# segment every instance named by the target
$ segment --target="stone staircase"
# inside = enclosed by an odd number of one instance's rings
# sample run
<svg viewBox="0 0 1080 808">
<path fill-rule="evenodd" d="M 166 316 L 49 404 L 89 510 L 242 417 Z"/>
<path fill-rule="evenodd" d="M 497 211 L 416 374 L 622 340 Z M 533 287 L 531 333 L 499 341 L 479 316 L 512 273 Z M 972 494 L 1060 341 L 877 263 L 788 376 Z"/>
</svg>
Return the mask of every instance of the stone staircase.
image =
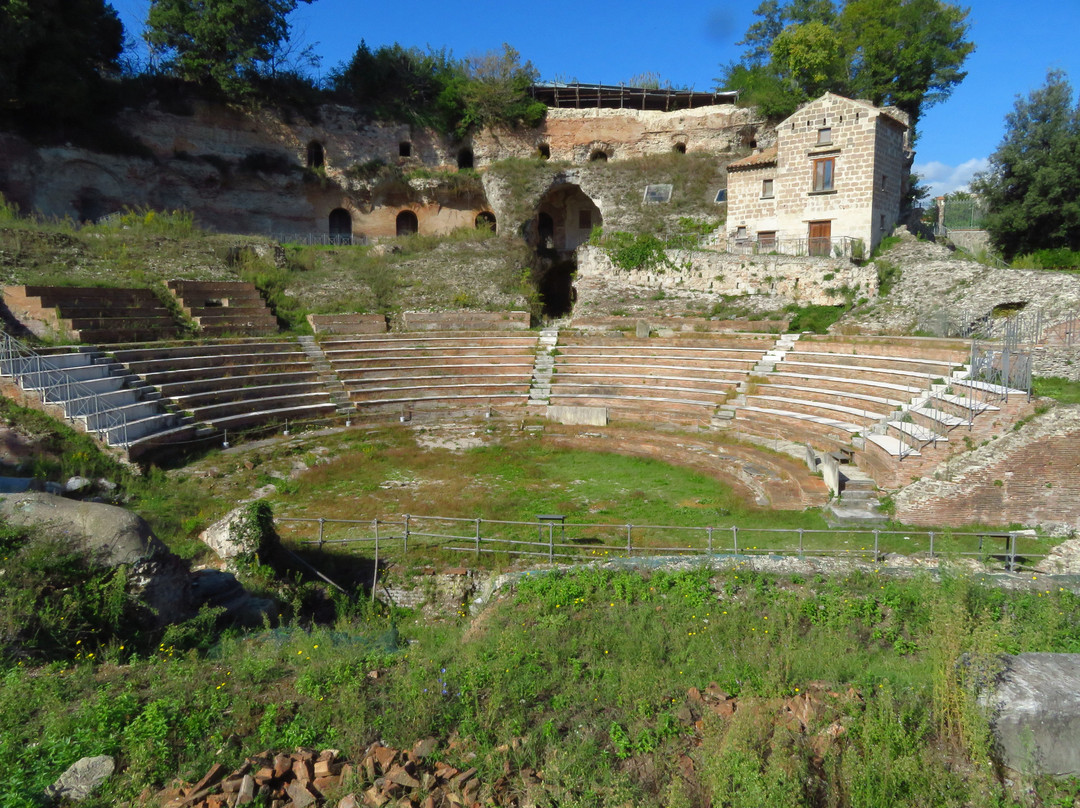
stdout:
<svg viewBox="0 0 1080 808">
<path fill-rule="evenodd" d="M 552 377 L 554 369 L 555 359 L 553 352 L 558 342 L 559 330 L 557 326 L 552 326 L 542 330 L 540 334 L 529 394 L 528 406 L 547 407 L 550 399 Z"/>
<path fill-rule="evenodd" d="M 339 415 L 348 416 L 356 412 L 356 408 L 351 400 L 348 392 L 319 345 L 314 336 L 299 336 L 297 340 L 306 356 L 311 360 L 312 365 L 318 374 L 318 380 L 327 389 L 331 401 L 335 406 L 335 412 Z"/>
</svg>

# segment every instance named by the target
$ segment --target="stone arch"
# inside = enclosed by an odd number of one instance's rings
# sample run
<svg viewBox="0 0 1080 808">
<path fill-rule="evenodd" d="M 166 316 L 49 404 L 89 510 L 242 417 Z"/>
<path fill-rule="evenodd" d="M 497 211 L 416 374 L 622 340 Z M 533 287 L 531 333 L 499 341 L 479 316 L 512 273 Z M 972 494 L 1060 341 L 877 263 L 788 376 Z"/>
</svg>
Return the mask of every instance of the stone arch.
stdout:
<svg viewBox="0 0 1080 808">
<path fill-rule="evenodd" d="M 332 240 L 336 243 L 351 243 L 352 235 L 352 215 L 346 208 L 336 208 L 330 212 L 328 219 L 329 234 Z"/>
<path fill-rule="evenodd" d="M 404 236 L 417 234 L 419 229 L 417 214 L 411 210 L 403 210 L 396 216 L 396 236 Z"/>
<path fill-rule="evenodd" d="M 543 160 L 549 160 L 551 157 L 551 151 L 549 143 L 539 143 L 536 148 L 536 153 L 539 158 Z"/>
<path fill-rule="evenodd" d="M 544 315 L 551 317 L 561 317 L 570 312 L 577 297 L 573 282 L 577 270 L 576 249 L 588 241 L 593 228 L 602 225 L 602 215 L 598 206 L 576 183 L 561 183 L 550 188 L 541 199 L 531 227 L 530 239 L 538 256 L 534 276 L 542 302 Z"/>
<path fill-rule="evenodd" d="M 681 141 L 677 141 L 673 146 L 673 152 L 681 154 L 686 154 L 687 148 L 686 142 Z"/>
<path fill-rule="evenodd" d="M 457 159 L 457 165 L 459 170 L 464 169 L 470 169 L 474 168 L 475 158 L 473 150 L 468 147 L 464 147 L 458 152 Z"/>
<path fill-rule="evenodd" d="M 494 214 L 489 211 L 482 211 L 475 217 L 475 225 L 476 229 L 481 229 L 486 228 L 494 232 L 496 231 L 497 222 Z"/>
<path fill-rule="evenodd" d="M 307 147 L 307 166 L 310 168 L 322 168 L 325 164 L 325 154 L 323 145 L 318 140 L 312 140 Z"/>
<path fill-rule="evenodd" d="M 592 150 L 589 156 L 589 162 L 606 162 L 609 160 L 610 156 L 607 150 L 601 148 L 597 148 Z"/>
</svg>

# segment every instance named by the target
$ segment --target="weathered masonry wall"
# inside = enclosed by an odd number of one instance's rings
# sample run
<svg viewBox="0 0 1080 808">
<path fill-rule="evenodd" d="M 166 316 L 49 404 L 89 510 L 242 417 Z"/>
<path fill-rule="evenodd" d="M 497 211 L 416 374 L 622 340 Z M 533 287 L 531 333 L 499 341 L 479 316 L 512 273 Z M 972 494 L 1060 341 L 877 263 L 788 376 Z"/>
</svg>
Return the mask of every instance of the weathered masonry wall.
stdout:
<svg viewBox="0 0 1080 808">
<path fill-rule="evenodd" d="M 540 147 L 546 147 L 552 160 L 584 164 L 597 152 L 602 152 L 613 160 L 675 151 L 718 153 L 747 148 L 754 143 L 769 145 L 773 131 L 754 120 L 754 111 L 728 104 L 673 112 L 624 109 L 549 109 L 545 121 L 535 130 L 494 129 L 478 133 L 472 141 L 478 167 L 508 157 L 530 157 L 536 155 Z"/>
<path fill-rule="evenodd" d="M 1080 528 L 1080 406 L 1058 406 L 1014 432 L 1006 432 L 998 438 L 940 468 L 935 479 L 925 479 L 907 486 L 895 496 L 897 520 L 910 524 L 957 526 L 973 523 L 996 525 L 1020 523 L 1066 532 Z"/>
<path fill-rule="evenodd" d="M 591 289 L 599 293 L 617 287 L 640 290 L 643 295 L 661 290 L 675 294 L 690 294 L 695 296 L 752 295 L 776 295 L 805 304 L 838 305 L 844 301 L 839 289 L 844 286 L 858 290 L 858 295 L 873 298 L 878 294 L 877 270 L 871 266 L 855 266 L 845 259 L 805 258 L 777 255 L 740 256 L 711 251 L 671 252 L 669 257 L 677 268 L 626 270 L 615 267 L 602 248 L 587 246 L 578 250 L 578 269 L 576 284 L 581 302 L 586 302 Z"/>
<path fill-rule="evenodd" d="M 93 220 L 128 207 L 193 210 L 200 225 L 218 231 L 257 233 L 331 233 L 331 214 L 337 213 L 339 235 L 342 209 L 350 214 L 345 225 L 354 236 L 380 237 L 397 235 L 396 216 L 407 207 L 417 215 L 420 233 L 440 234 L 459 227 L 474 227 L 478 213 L 495 210 L 500 229 L 504 218 L 478 193 L 469 199 L 444 201 L 435 191 L 416 190 L 395 201 L 393 192 L 374 189 L 353 170 L 379 164 L 398 166 L 405 175 L 417 168 L 453 172 L 470 164 L 482 171 L 494 161 L 509 157 L 535 157 L 543 144 L 554 162 L 569 161 L 584 165 L 598 152 L 612 161 L 679 150 L 729 156 L 757 139 L 772 137 L 772 130 L 754 123 L 752 111 L 725 105 L 668 113 L 651 111 L 554 109 L 537 129 L 481 132 L 463 141 L 402 123 L 370 121 L 348 107 L 322 106 L 317 121 L 285 117 L 271 110 L 248 111 L 195 101 L 182 113 L 154 107 L 122 113 L 117 124 L 140 145 L 127 155 L 103 154 L 76 147 L 39 148 L 14 135 L 0 133 L 0 192 L 27 211 L 36 210 L 48 216 Z"/>
</svg>

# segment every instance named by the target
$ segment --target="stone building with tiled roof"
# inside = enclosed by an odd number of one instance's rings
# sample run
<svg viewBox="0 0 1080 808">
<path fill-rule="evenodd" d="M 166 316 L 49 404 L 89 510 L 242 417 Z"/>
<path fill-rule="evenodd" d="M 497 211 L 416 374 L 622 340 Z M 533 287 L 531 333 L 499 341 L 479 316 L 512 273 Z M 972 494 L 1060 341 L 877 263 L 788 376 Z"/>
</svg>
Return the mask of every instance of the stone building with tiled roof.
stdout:
<svg viewBox="0 0 1080 808">
<path fill-rule="evenodd" d="M 728 165 L 728 245 L 734 251 L 815 255 L 867 255 L 897 225 L 912 160 L 905 114 L 891 108 L 879 108 L 869 103 L 827 93 L 796 112 L 777 126 L 775 145 Z"/>
</svg>

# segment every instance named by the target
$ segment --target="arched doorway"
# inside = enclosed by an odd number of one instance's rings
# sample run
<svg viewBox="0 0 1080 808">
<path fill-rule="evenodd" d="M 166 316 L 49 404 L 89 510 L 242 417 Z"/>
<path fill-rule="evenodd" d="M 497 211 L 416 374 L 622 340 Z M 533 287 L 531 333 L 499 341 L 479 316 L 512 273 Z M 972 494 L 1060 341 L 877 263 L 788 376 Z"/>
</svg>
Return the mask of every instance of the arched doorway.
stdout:
<svg viewBox="0 0 1080 808">
<path fill-rule="evenodd" d="M 474 168 L 474 153 L 472 149 L 467 147 L 460 150 L 458 154 L 457 161 L 458 169 L 470 169 Z"/>
<path fill-rule="evenodd" d="M 601 226 L 603 217 L 596 203 L 575 184 L 554 185 L 541 199 L 533 225 L 533 245 L 537 255 L 534 277 L 542 300 L 544 316 L 561 317 L 570 313 L 577 297 L 573 282 L 577 271 L 576 249 L 588 241 L 594 227 Z"/>
<path fill-rule="evenodd" d="M 542 211 L 537 214 L 537 249 L 554 251 L 555 247 L 554 240 L 555 227 L 554 222 L 550 214 Z"/>
<path fill-rule="evenodd" d="M 329 233 L 331 241 L 336 244 L 351 244 L 352 238 L 352 220 L 350 212 L 343 208 L 338 208 L 331 211 L 329 215 Z"/>
<path fill-rule="evenodd" d="M 403 210 L 397 215 L 396 222 L 396 236 L 403 236 L 418 234 L 418 220 L 416 214 L 410 210 Z"/>
<path fill-rule="evenodd" d="M 476 229 L 487 229 L 492 232 L 496 232 L 496 218 L 494 214 L 488 211 L 482 211 L 476 216 L 475 223 Z"/>
<path fill-rule="evenodd" d="M 317 141 L 313 141 L 308 144 L 307 151 L 307 166 L 310 168 L 320 168 L 324 166 L 325 162 L 325 156 L 323 147 L 321 143 Z"/>
<path fill-rule="evenodd" d="M 601 149 L 596 149 L 590 154 L 589 161 L 592 162 L 607 162 L 609 159 L 609 154 L 605 151 Z"/>
</svg>

